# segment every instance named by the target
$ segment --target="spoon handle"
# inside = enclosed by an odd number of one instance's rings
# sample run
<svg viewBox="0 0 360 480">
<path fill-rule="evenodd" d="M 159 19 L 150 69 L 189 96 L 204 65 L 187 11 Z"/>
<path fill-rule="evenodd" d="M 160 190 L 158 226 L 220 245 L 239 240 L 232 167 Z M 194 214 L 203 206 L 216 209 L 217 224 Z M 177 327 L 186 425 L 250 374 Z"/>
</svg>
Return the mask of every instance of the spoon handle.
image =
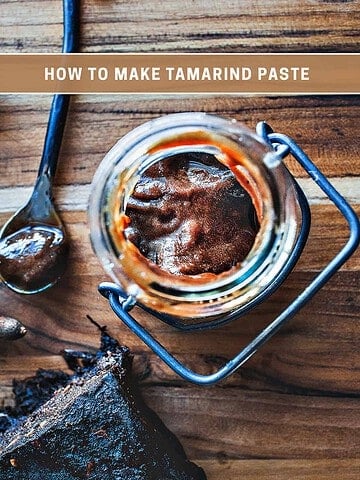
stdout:
<svg viewBox="0 0 360 480">
<path fill-rule="evenodd" d="M 38 173 L 38 177 L 47 176 L 51 179 L 55 176 L 56 169 L 64 131 L 69 104 L 70 97 L 67 95 L 60 95 L 58 94 L 53 97 L 48 124 L 45 139 L 41 161 Z"/>
<path fill-rule="evenodd" d="M 70 95 L 56 94 L 53 98 L 45 139 L 41 161 L 38 173 L 38 178 L 46 174 L 51 180 L 55 174 L 64 131 L 69 104 Z M 63 0 L 63 33 L 63 42 L 62 53 L 73 53 L 78 49 L 79 41 L 80 19 L 80 0 Z"/>
<path fill-rule="evenodd" d="M 63 15 L 64 19 L 63 34 L 63 42 L 62 53 L 73 53 L 77 51 L 79 47 L 80 27 L 80 0 L 63 0 Z"/>
</svg>

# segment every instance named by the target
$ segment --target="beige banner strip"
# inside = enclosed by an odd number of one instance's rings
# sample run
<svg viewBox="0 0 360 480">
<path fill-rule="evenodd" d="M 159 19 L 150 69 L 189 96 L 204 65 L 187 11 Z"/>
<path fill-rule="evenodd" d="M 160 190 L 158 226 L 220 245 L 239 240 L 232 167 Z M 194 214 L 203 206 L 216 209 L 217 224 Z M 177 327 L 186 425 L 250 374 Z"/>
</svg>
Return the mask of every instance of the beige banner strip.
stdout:
<svg viewBox="0 0 360 480">
<path fill-rule="evenodd" d="M 360 54 L 266 54 L 262 55 L 250 54 L 37 54 L 0 54 L 0 93 L 173 93 L 274 94 L 360 94 Z"/>
</svg>

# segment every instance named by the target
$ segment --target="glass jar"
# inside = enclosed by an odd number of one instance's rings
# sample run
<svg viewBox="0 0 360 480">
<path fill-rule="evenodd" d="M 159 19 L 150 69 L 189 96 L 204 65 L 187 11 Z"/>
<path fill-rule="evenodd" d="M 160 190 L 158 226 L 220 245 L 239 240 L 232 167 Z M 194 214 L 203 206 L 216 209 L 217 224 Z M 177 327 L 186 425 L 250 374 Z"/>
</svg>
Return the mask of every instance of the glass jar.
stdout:
<svg viewBox="0 0 360 480">
<path fill-rule="evenodd" d="M 269 290 L 286 266 L 297 239 L 301 216 L 296 188 L 293 178 L 273 148 L 265 143 L 261 138 L 238 122 L 203 113 L 188 112 L 161 117 L 139 126 L 120 139 L 104 158 L 93 179 L 89 210 L 89 216 L 92 245 L 104 268 L 116 283 L 141 306 L 154 312 L 179 319 L 185 324 L 197 320 L 214 319 L 246 309 L 248 305 L 252 305 Z M 138 181 L 146 170 L 158 161 L 193 152 L 209 154 L 230 169 L 249 194 L 255 207 L 259 221 L 259 228 L 252 247 L 246 258 L 227 271 L 214 275 L 173 275 L 156 267 L 144 257 L 124 233 L 127 203 Z"/>
</svg>

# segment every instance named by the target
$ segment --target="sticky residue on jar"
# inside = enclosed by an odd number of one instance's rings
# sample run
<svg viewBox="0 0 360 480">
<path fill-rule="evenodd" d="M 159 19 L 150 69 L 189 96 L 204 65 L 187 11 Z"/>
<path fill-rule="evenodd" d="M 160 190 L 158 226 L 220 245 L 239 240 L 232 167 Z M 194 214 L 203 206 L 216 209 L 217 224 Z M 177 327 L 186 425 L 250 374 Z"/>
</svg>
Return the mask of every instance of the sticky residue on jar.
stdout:
<svg viewBox="0 0 360 480">
<path fill-rule="evenodd" d="M 259 222 L 251 197 L 232 172 L 212 155 L 201 152 L 192 152 L 174 155 L 157 162 L 144 172 L 137 183 L 127 203 L 125 214 L 129 218 L 124 233 L 126 238 L 134 244 L 145 258 L 159 267 L 162 271 L 175 275 L 196 275 L 206 273 L 218 274 L 227 271 L 245 259 L 252 247 L 259 228 Z"/>
<path fill-rule="evenodd" d="M 63 231 L 56 227 L 44 225 L 31 225 L 20 229 L 0 240 L 0 273 L 3 280 L 10 286 L 17 290 L 27 292 L 41 290 L 45 287 L 56 282 L 65 270 L 68 251 L 68 246 Z"/>
</svg>

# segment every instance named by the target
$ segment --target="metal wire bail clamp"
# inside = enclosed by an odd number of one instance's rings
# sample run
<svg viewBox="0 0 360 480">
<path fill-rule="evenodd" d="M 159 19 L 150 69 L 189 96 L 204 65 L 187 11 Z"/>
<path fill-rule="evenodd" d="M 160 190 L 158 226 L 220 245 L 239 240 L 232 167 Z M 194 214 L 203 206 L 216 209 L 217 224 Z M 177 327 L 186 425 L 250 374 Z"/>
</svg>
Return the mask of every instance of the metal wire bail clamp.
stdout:
<svg viewBox="0 0 360 480">
<path fill-rule="evenodd" d="M 99 284 L 99 292 L 108 299 L 110 305 L 115 314 L 156 354 L 173 370 L 184 379 L 197 385 L 209 385 L 214 384 L 230 375 L 242 365 L 286 323 L 321 289 L 354 252 L 359 245 L 360 237 L 360 222 L 355 212 L 345 199 L 338 192 L 293 139 L 283 134 L 273 132 L 270 126 L 263 121 L 257 125 L 257 133 L 276 151 L 277 155 L 283 158 L 290 153 L 318 186 L 335 205 L 349 224 L 349 237 L 345 245 L 337 254 L 285 310 L 256 336 L 252 341 L 215 373 L 207 375 L 198 374 L 187 367 L 177 359 L 140 324 L 129 312 L 136 304 L 136 300 L 124 292 L 117 284 L 106 282 Z M 296 183 L 299 196 L 299 201 L 303 218 L 298 239 L 294 251 L 279 277 L 264 294 L 261 299 L 244 309 L 235 316 L 230 314 L 218 322 L 215 326 L 225 323 L 244 314 L 275 290 L 282 282 L 295 264 L 305 244 L 308 234 L 310 223 L 310 218 L 307 201 L 301 189 Z M 210 325 L 203 324 L 201 328 L 206 328 Z M 164 319 L 169 323 L 169 318 Z M 175 321 L 173 326 L 177 326 Z"/>
</svg>

